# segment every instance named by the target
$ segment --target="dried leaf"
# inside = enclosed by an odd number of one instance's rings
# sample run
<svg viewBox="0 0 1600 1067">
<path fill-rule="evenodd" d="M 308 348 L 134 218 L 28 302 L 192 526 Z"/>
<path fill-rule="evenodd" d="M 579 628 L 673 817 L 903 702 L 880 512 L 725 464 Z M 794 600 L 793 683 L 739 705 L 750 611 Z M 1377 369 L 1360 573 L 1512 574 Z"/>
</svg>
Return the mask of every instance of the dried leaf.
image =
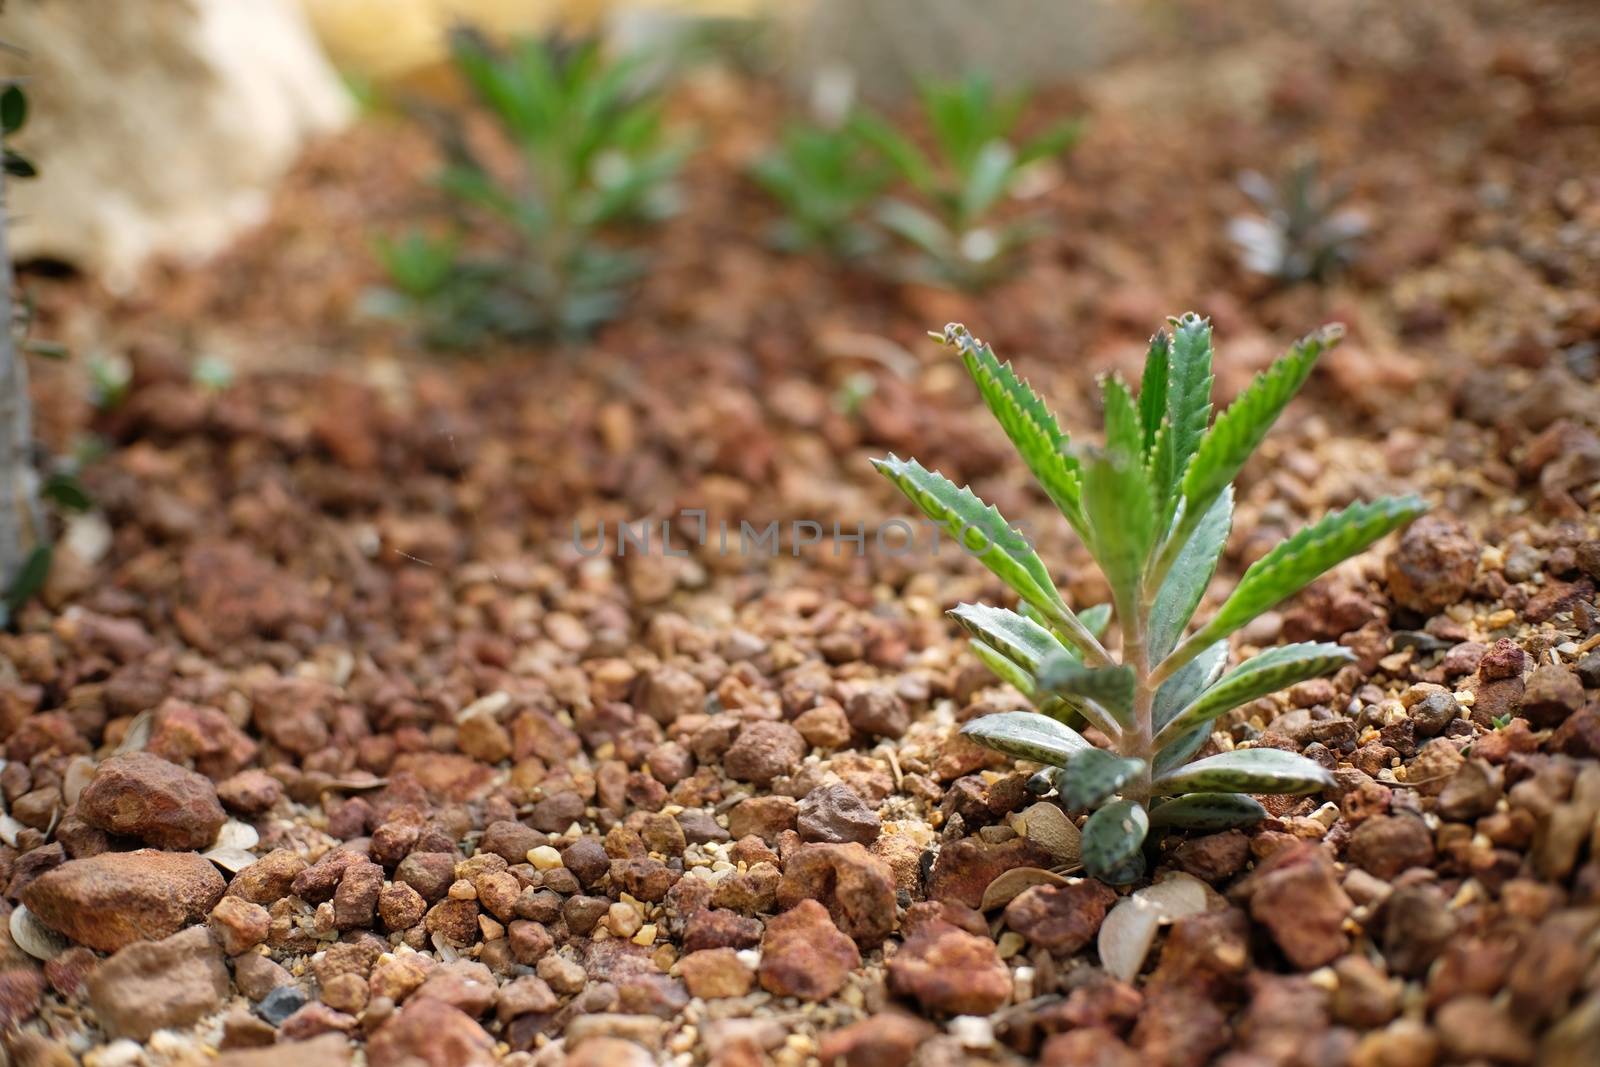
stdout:
<svg viewBox="0 0 1600 1067">
<path fill-rule="evenodd" d="M 69 941 L 62 935 L 51 929 L 23 905 L 17 904 L 12 910 L 9 920 L 9 932 L 14 943 L 29 955 L 37 959 L 47 961 L 59 955 L 69 947 Z"/>
<path fill-rule="evenodd" d="M 236 874 L 255 863 L 259 857 L 244 849 L 233 847 L 216 847 L 203 854 L 205 858 L 229 873 Z"/>
<path fill-rule="evenodd" d="M 1124 981 L 1130 981 L 1141 971 L 1161 921 L 1159 909 L 1135 894 L 1123 899 L 1106 915 L 1099 932 L 1097 945 L 1102 964 L 1108 973 Z"/>
<path fill-rule="evenodd" d="M 153 727 L 153 711 L 146 710 L 135 717 L 128 726 L 121 741 L 113 754 L 122 755 L 143 750 L 147 746 Z"/>
<path fill-rule="evenodd" d="M 1068 878 L 1048 870 L 1030 867 L 1018 867 L 1004 872 L 992 881 L 984 892 L 980 905 L 980 911 L 990 911 L 1004 906 L 1028 889 L 1038 885 L 1050 885 L 1059 886 L 1068 884 Z"/>
<path fill-rule="evenodd" d="M 222 826 L 213 845 L 213 849 L 235 849 L 247 851 L 259 844 L 260 836 L 258 832 L 251 824 L 230 818 Z"/>
<path fill-rule="evenodd" d="M 1014 820 L 1014 827 L 1019 834 L 1043 848 L 1062 864 L 1077 864 L 1081 859 L 1081 835 L 1078 828 L 1058 805 L 1048 802 L 1039 802 L 1029 807 Z"/>
<path fill-rule="evenodd" d="M 1209 909 L 1211 900 L 1211 890 L 1202 880 L 1183 872 L 1172 872 L 1152 885 L 1140 890 L 1134 895 L 1156 910 L 1162 923 L 1169 923 L 1185 916 L 1202 913 Z"/>
</svg>

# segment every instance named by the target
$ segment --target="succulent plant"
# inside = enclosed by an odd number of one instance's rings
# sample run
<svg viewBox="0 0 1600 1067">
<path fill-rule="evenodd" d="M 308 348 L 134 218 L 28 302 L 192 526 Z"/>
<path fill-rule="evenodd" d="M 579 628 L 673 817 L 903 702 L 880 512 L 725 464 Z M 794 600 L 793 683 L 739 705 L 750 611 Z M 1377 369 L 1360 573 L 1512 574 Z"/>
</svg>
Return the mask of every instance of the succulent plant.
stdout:
<svg viewBox="0 0 1600 1067">
<path fill-rule="evenodd" d="M 446 164 L 438 183 L 452 199 L 470 241 L 412 233 L 378 244 L 378 254 L 394 285 L 377 306 L 399 310 L 418 320 L 429 341 L 447 346 L 474 345 L 490 336 L 575 338 L 584 336 L 621 311 L 628 284 L 642 271 L 638 256 L 608 240 L 611 229 L 624 224 L 655 221 L 671 213 L 676 200 L 672 180 L 688 153 L 689 140 L 669 134 L 663 120 L 663 96 L 651 82 L 643 55 L 610 57 L 596 40 L 529 39 L 500 50 L 472 31 L 458 30 L 452 38 L 453 59 L 464 81 L 516 151 L 519 172 L 512 177 L 478 157 L 463 134 L 459 117 L 434 117 Z"/>
<path fill-rule="evenodd" d="M 1271 748 L 1240 746 L 1194 761 L 1218 718 L 1239 706 L 1352 661 L 1354 655 L 1335 643 L 1298 643 L 1269 649 L 1228 670 L 1230 634 L 1427 509 L 1415 495 L 1357 504 L 1327 515 L 1283 541 L 1249 567 L 1216 612 L 1200 626 L 1190 627 L 1229 536 L 1233 514 L 1233 480 L 1325 352 L 1342 337 L 1339 326 L 1324 327 L 1299 341 L 1212 420 L 1212 331 L 1209 321 L 1190 312 L 1152 338 L 1138 396 L 1115 375 L 1102 379 L 1106 428 L 1103 447 L 1074 445 L 1037 392 L 958 323 L 935 336 L 957 349 L 984 399 L 1039 484 L 1084 543 L 1108 580 L 1112 602 L 1078 612 L 1069 607 L 1031 544 L 995 508 L 914 461 L 891 456 L 873 462 L 922 511 L 1017 593 L 1019 610 L 964 603 L 950 613 L 973 638 L 973 651 L 994 673 L 1031 699 L 1035 708 L 981 716 L 963 727 L 965 736 L 1013 757 L 1043 765 L 1028 784 L 1072 812 L 1092 811 L 1081 830 L 1081 859 L 1089 874 L 1115 884 L 1140 878 L 1151 832 L 1168 828 L 1214 830 L 1250 824 L 1265 815 L 1254 794 L 1312 794 L 1333 782 L 1327 770 L 1307 757 Z M 1112 614 L 1121 638 L 1116 654 L 1100 639 Z M 1080 732 L 1091 725 L 1108 743 L 1098 748 Z"/>
<path fill-rule="evenodd" d="M 1017 251 L 1042 231 L 1037 220 L 1008 221 L 996 218 L 996 209 L 1031 165 L 1062 155 L 1077 142 L 1083 125 L 1077 120 L 1060 121 L 1031 139 L 1019 142 L 1013 135 L 1030 98 L 1028 93 L 1001 94 L 984 75 L 975 74 L 954 83 L 925 85 L 921 93 L 922 108 L 933 139 L 931 154 L 879 117 L 863 110 L 851 119 L 851 127 L 876 147 L 921 202 L 888 196 L 878 206 L 877 223 L 911 249 L 906 272 L 913 277 L 966 289 L 979 289 L 1003 275 Z"/>
<path fill-rule="evenodd" d="M 1288 285 L 1306 280 L 1325 282 L 1355 258 L 1355 244 L 1368 230 L 1367 216 L 1355 208 L 1341 206 L 1348 192 L 1342 183 L 1322 181 L 1316 159 L 1310 156 L 1288 169 L 1276 184 L 1257 171 L 1247 171 L 1239 177 L 1239 187 L 1261 210 L 1260 216 L 1237 216 L 1228 222 L 1228 231 L 1246 268 Z"/>
<path fill-rule="evenodd" d="M 839 257 L 858 256 L 874 247 L 874 233 L 863 223 L 864 215 L 889 181 L 889 172 L 854 128 L 848 125 L 830 126 L 795 123 L 785 128 L 777 145 L 753 163 L 749 174 L 786 212 L 774 231 L 775 244 L 789 251 L 819 248 Z"/>
</svg>

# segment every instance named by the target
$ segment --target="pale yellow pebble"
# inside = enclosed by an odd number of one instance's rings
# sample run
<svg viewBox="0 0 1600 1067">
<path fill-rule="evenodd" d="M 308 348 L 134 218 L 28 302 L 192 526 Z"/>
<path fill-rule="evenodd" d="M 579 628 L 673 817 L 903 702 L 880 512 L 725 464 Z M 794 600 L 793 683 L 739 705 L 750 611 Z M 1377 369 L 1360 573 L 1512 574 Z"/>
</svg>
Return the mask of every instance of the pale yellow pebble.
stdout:
<svg viewBox="0 0 1600 1067">
<path fill-rule="evenodd" d="M 451 900 L 468 901 L 477 900 L 477 892 L 473 883 L 465 879 L 458 879 L 449 887 L 448 894 Z"/>
<path fill-rule="evenodd" d="M 643 946 L 652 945 L 656 940 L 658 929 L 655 923 L 647 923 L 640 927 L 632 939 L 633 943 Z"/>
<path fill-rule="evenodd" d="M 539 870 L 544 871 L 554 869 L 562 866 L 562 858 L 560 852 L 548 844 L 529 849 L 526 855 L 529 863 Z"/>
</svg>

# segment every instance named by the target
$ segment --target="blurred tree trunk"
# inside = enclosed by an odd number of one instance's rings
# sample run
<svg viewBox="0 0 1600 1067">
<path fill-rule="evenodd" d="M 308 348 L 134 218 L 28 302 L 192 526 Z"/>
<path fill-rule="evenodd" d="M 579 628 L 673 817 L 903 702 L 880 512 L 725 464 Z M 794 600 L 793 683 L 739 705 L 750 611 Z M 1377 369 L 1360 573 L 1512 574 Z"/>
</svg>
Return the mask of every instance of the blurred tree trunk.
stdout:
<svg viewBox="0 0 1600 1067">
<path fill-rule="evenodd" d="M 25 356 L 15 339 L 13 297 L 14 276 L 6 236 L 7 222 L 4 167 L 0 167 L 0 593 L 9 590 L 41 533 L 37 478 L 31 462 L 32 437 L 30 404 Z"/>
</svg>

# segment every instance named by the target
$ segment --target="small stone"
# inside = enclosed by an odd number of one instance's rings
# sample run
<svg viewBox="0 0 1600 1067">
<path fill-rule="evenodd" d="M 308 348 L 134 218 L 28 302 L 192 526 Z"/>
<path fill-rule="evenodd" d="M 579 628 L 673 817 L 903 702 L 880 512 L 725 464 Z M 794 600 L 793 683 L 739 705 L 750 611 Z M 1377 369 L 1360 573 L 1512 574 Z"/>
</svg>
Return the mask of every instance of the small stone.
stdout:
<svg viewBox="0 0 1600 1067">
<path fill-rule="evenodd" d="M 1377 815 L 1360 823 L 1351 836 L 1347 849 L 1350 861 L 1380 879 L 1391 879 L 1407 868 L 1430 866 L 1435 855 L 1432 837 L 1425 823 L 1414 814 Z"/>
<path fill-rule="evenodd" d="M 1476 574 L 1481 548 L 1458 519 L 1438 513 L 1422 516 L 1412 523 L 1386 560 L 1386 571 L 1390 592 L 1397 603 L 1421 614 L 1432 614 L 1461 599 L 1471 585 Z"/>
<path fill-rule="evenodd" d="M 524 975 L 501 987 L 495 999 L 495 1016 L 503 1026 L 521 1015 L 553 1012 L 559 1005 L 559 999 L 546 981 L 534 975 Z"/>
<path fill-rule="evenodd" d="M 1434 887 L 1422 885 L 1406 885 L 1394 889 L 1383 904 L 1383 929 L 1381 941 L 1385 958 L 1393 972 L 1408 977 L 1421 977 L 1455 934 L 1456 923 L 1442 894 Z"/>
<path fill-rule="evenodd" d="M 869 808 L 857 793 L 842 783 L 820 785 L 808 793 L 799 802 L 797 824 L 799 835 L 804 841 L 834 843 L 857 842 L 864 845 L 871 845 L 881 833 L 881 821 L 876 812 Z"/>
<path fill-rule="evenodd" d="M 366 929 L 372 925 L 384 880 L 384 872 L 382 866 L 366 861 L 357 861 L 346 867 L 333 898 L 335 925 L 340 930 Z"/>
<path fill-rule="evenodd" d="M 793 724 L 807 743 L 813 747 L 828 750 L 842 748 L 849 742 L 851 735 L 851 724 L 842 707 L 830 700 L 803 712 L 794 718 Z"/>
<path fill-rule="evenodd" d="M 1522 648 L 1514 641 L 1508 638 L 1501 638 L 1487 650 L 1480 661 L 1478 667 L 1479 677 L 1485 681 L 1492 681 L 1513 678 L 1520 678 L 1525 668 L 1527 657 Z"/>
<path fill-rule="evenodd" d="M 1141 1058 L 1113 1032 L 1091 1027 L 1055 1034 L 1046 1039 L 1040 1051 L 1038 1062 L 1039 1067 L 1141 1067 Z"/>
<path fill-rule="evenodd" d="M 762 934 L 762 925 L 758 920 L 738 914 L 730 910 L 715 908 L 705 908 L 692 913 L 685 923 L 683 946 L 686 953 L 715 948 L 728 948 L 741 949 L 753 947 L 759 942 Z"/>
<path fill-rule="evenodd" d="M 823 1001 L 841 989 L 849 973 L 860 966 L 860 955 L 855 943 L 835 926 L 826 908 L 814 900 L 805 899 L 767 923 L 761 946 L 760 981 L 763 988 L 777 996 L 793 996 L 812 1001 Z"/>
<path fill-rule="evenodd" d="M 767 785 L 778 776 L 793 773 L 805 755 L 808 746 L 794 726 L 781 722 L 757 721 L 747 723 L 723 757 L 723 768 L 730 777 L 738 781 Z"/>
<path fill-rule="evenodd" d="M 678 967 L 690 994 L 696 997 L 707 999 L 743 996 L 749 992 L 754 982 L 754 974 L 740 959 L 737 951 L 731 948 L 714 948 L 689 953 L 679 960 Z"/>
<path fill-rule="evenodd" d="M 787 796 L 765 795 L 746 798 L 734 806 L 729 813 L 729 834 L 736 839 L 754 835 L 769 844 L 775 844 L 783 832 L 796 829 L 798 810 L 796 801 Z"/>
<path fill-rule="evenodd" d="M 657 669 L 644 677 L 639 684 L 640 707 L 652 718 L 663 725 L 670 725 L 682 716 L 704 711 L 706 687 L 693 675 L 677 667 L 666 666 Z"/>
<path fill-rule="evenodd" d="M 23 903 L 47 925 L 73 940 L 103 952 L 114 952 L 134 942 L 167 938 L 190 924 L 202 921 L 223 894 L 225 883 L 214 865 L 197 854 L 140 850 L 123 853 L 107 853 L 67 862 L 31 881 L 22 892 Z"/>
<path fill-rule="evenodd" d="M 472 1018 L 443 1002 L 431 999 L 412 999 L 372 1034 L 367 1046 L 367 1059 L 371 1067 L 414 1067 L 419 1063 L 428 1067 L 490 1067 L 495 1062 L 493 1054 L 494 1041 Z"/>
<path fill-rule="evenodd" d="M 1536 727 L 1543 729 L 1558 727 L 1575 711 L 1582 707 L 1585 701 L 1584 687 L 1578 676 L 1565 667 L 1547 663 L 1536 668 L 1527 679 L 1520 712 Z"/>
<path fill-rule="evenodd" d="M 899 1012 L 882 1012 L 824 1036 L 820 1044 L 819 1057 L 824 1064 L 842 1064 L 846 1067 L 908 1067 L 919 1045 L 939 1031 L 930 1022 Z"/>
<path fill-rule="evenodd" d="M 204 927 L 193 927 L 158 941 L 141 941 L 122 948 L 96 968 L 88 981 L 88 999 L 102 1027 L 112 1034 L 144 1041 L 157 1029 L 185 1027 L 218 1008 L 229 991 L 229 976 L 221 951 Z"/>
<path fill-rule="evenodd" d="M 1218 884 L 1238 873 L 1250 859 L 1249 838 L 1239 830 L 1227 831 L 1191 838 L 1178 846 L 1173 855 L 1173 862 L 1181 870 L 1211 884 Z"/>
<path fill-rule="evenodd" d="M 266 908 L 249 902 L 240 897 L 224 896 L 210 912 L 210 925 L 228 955 L 238 955 L 266 940 L 272 919 Z"/>
<path fill-rule="evenodd" d="M 999 956 L 991 939 L 977 936 L 937 919 L 918 927 L 888 963 L 890 991 L 914 998 L 925 1011 L 963 1015 L 986 1015 L 998 1009 L 1012 994 L 1011 972 Z"/>
<path fill-rule="evenodd" d="M 1463 709 L 1453 694 L 1441 688 L 1428 694 L 1422 699 L 1409 707 L 1408 712 L 1416 733 L 1423 737 L 1437 737 L 1453 719 L 1464 717 Z"/>
<path fill-rule="evenodd" d="M 427 908 L 426 902 L 416 890 L 402 882 L 392 882 L 381 887 L 377 902 L 376 909 L 385 929 L 392 931 L 402 931 L 412 927 L 422 920 Z"/>
<path fill-rule="evenodd" d="M 433 968 L 423 983 L 412 996 L 412 1000 L 423 999 L 439 1000 L 473 1017 L 481 1016 L 493 1004 L 496 994 L 496 981 L 491 971 L 483 964 L 470 960 L 460 960 Z"/>
<path fill-rule="evenodd" d="M 1335 961 L 1334 972 L 1339 984 L 1332 995 L 1331 1006 L 1333 1018 L 1340 1023 L 1366 1030 L 1375 1029 L 1388 1023 L 1398 1014 L 1400 1007 L 1400 988 L 1363 955 L 1352 954 Z"/>
<path fill-rule="evenodd" d="M 412 852 L 399 863 L 395 870 L 394 881 L 408 885 L 431 904 L 443 898 L 454 880 L 455 856 L 444 852 Z"/>
<path fill-rule="evenodd" d="M 1026 838 L 1015 838 L 995 844 L 973 836 L 942 846 L 929 877 L 927 891 L 930 899 L 957 902 L 972 908 L 980 907 L 985 890 L 994 879 L 1006 871 L 1018 867 L 1051 867 L 1057 862 L 1053 856 Z"/>
<path fill-rule="evenodd" d="M 290 895 L 296 878 L 307 868 L 306 861 L 290 849 L 282 848 L 273 851 L 237 873 L 227 887 L 227 895 L 240 897 L 253 903 L 268 906 Z"/>
<path fill-rule="evenodd" d="M 1533 1063 L 1535 1055 L 1535 1043 L 1504 1007 L 1485 997 L 1468 996 L 1454 999 L 1441 1006 L 1436 1013 L 1436 1028 L 1447 1055 L 1454 1061 L 1463 1062 L 1484 1059 L 1500 1064 L 1517 1065 Z"/>
<path fill-rule="evenodd" d="M 657 1060 L 640 1044 L 620 1037 L 594 1036 L 579 1041 L 565 1059 L 563 1067 L 655 1067 Z"/>
<path fill-rule="evenodd" d="M 90 825 L 114 834 L 133 837 L 157 847 L 174 850 L 204 849 L 214 841 L 226 818 L 211 780 L 145 751 L 113 756 L 100 764 L 79 798 L 76 813 Z"/>
<path fill-rule="evenodd" d="M 1473 759 L 1464 762 L 1440 793 L 1438 799 L 1438 812 L 1444 818 L 1456 821 L 1472 821 L 1492 812 L 1503 795 L 1500 773 L 1483 760 Z"/>
<path fill-rule="evenodd" d="M 1109 907 L 1117 900 L 1116 892 L 1097 880 L 1087 878 L 1068 886 L 1035 886 L 1024 891 L 1007 905 L 1004 912 L 1007 925 L 1032 943 L 1054 954 L 1065 956 L 1074 954 L 1087 945 L 1096 935 Z"/>
<path fill-rule="evenodd" d="M 1305 971 L 1328 963 L 1345 953 L 1349 940 L 1342 926 L 1354 905 L 1339 883 L 1331 860 L 1321 846 L 1307 842 L 1294 844 L 1275 852 L 1235 890 L 1248 899 L 1251 915 L 1267 927 L 1291 964 Z"/>
<path fill-rule="evenodd" d="M 256 1012 L 265 1020 L 275 1026 L 281 1025 L 285 1020 L 305 1006 L 309 999 L 304 989 L 297 985 L 289 984 L 275 987 L 266 994 L 255 1007 Z"/>
<path fill-rule="evenodd" d="M 848 721 L 855 730 L 872 737 L 901 738 L 909 728 L 911 721 L 910 711 L 905 702 L 894 690 L 879 685 L 856 691 L 848 698 L 845 708 Z"/>
<path fill-rule="evenodd" d="M 896 907 L 894 874 L 886 863 L 857 843 L 841 844 L 807 844 L 796 849 L 786 860 L 777 893 L 778 904 L 787 910 L 803 900 L 819 901 L 827 908 L 840 929 L 864 947 L 873 947 L 881 943 L 893 929 Z"/>
<path fill-rule="evenodd" d="M 369 986 L 367 981 L 357 974 L 347 973 L 335 976 L 321 986 L 321 999 L 324 1004 L 338 1012 L 353 1016 L 358 1015 L 366 1008 L 369 998 Z"/>
<path fill-rule="evenodd" d="M 236 1049 L 224 1052 L 215 1061 L 214 1067 L 347 1067 L 351 1059 L 351 1044 L 342 1034 L 329 1032 L 305 1040 L 253 1049 Z"/>
<path fill-rule="evenodd" d="M 262 769 L 247 769 L 231 776 L 218 783 L 216 787 L 218 799 L 226 810 L 248 817 L 259 816 L 274 807 L 283 795 L 282 783 Z"/>
<path fill-rule="evenodd" d="M 293 978 L 288 971 L 265 955 L 254 953 L 246 953 L 233 960 L 235 981 L 241 993 L 252 1001 L 260 1001 L 275 988 L 293 983 Z"/>
</svg>

